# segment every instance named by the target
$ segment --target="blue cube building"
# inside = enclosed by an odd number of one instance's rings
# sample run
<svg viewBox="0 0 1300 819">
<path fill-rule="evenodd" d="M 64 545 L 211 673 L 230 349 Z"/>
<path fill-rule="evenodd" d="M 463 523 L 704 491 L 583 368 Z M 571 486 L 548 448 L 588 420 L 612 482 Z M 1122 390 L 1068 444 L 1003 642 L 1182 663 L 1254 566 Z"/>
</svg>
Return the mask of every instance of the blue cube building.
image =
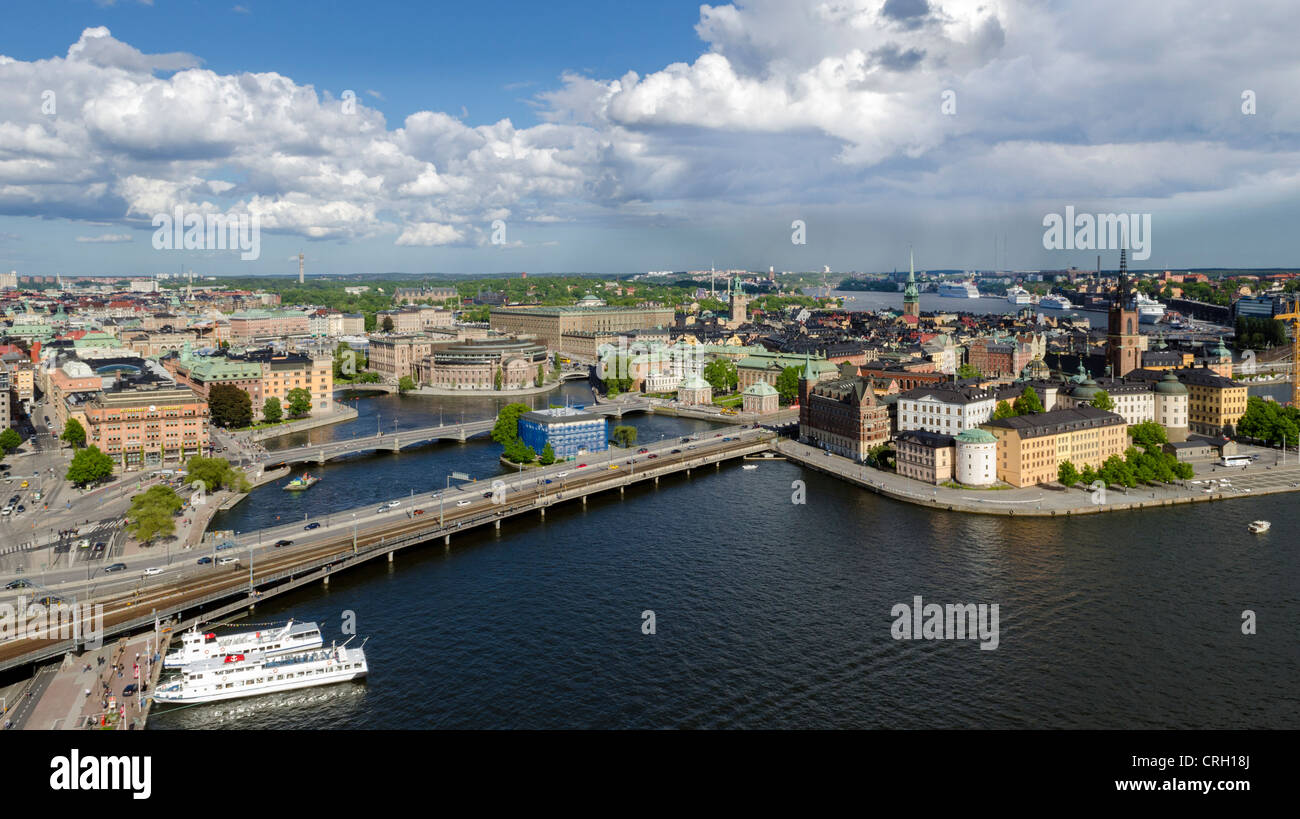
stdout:
<svg viewBox="0 0 1300 819">
<path fill-rule="evenodd" d="M 532 411 L 522 414 L 518 422 L 518 433 L 521 440 L 540 455 L 549 441 L 557 458 L 570 458 L 582 453 L 603 451 L 609 448 L 605 417 L 566 407 Z"/>
</svg>

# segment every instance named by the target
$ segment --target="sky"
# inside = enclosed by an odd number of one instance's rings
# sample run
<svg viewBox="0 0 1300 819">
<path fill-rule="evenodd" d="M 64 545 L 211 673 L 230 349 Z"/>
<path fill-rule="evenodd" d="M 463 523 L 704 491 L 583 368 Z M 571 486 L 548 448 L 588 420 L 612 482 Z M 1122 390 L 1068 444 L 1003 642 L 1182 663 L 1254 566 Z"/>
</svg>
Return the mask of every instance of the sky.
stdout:
<svg viewBox="0 0 1300 819">
<path fill-rule="evenodd" d="M 1118 265 L 1118 244 L 1102 234 L 1057 248 L 1045 237 L 1052 214 L 1132 214 L 1151 231 L 1130 237 L 1139 268 L 1292 267 L 1300 263 L 1292 231 L 1300 203 L 1300 57 L 1293 48 L 1294 0 L 1208 4 L 1195 0 L 756 0 L 714 6 L 675 2 L 444 3 L 152 0 L 49 0 L 6 3 L 0 36 L 0 269 L 29 274 L 295 274 L 300 251 L 310 273 L 634 272 L 709 268 L 862 271 L 905 269 L 912 249 L 918 269 L 1053 269 Z M 179 212 L 183 218 L 242 217 L 257 226 L 256 252 L 164 245 L 159 226 Z"/>
</svg>

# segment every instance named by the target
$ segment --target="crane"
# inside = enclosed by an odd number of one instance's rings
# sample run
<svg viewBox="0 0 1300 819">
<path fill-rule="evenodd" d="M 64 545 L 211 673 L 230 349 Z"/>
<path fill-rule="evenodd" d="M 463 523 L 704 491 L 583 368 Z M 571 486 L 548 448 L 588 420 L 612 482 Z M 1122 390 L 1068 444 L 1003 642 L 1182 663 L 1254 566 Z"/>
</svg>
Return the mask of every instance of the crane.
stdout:
<svg viewBox="0 0 1300 819">
<path fill-rule="evenodd" d="M 1292 336 L 1291 351 L 1291 373 L 1292 397 L 1291 404 L 1293 408 L 1300 408 L 1300 301 L 1292 300 L 1287 303 L 1287 312 L 1275 314 L 1273 318 L 1280 321 L 1289 322 Z"/>
</svg>

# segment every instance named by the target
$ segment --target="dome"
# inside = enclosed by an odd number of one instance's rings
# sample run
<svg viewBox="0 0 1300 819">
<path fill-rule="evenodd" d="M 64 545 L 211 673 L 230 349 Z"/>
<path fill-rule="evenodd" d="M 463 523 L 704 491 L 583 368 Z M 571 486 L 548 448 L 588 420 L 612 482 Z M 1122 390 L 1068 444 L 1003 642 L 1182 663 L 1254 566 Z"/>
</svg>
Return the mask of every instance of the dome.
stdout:
<svg viewBox="0 0 1300 819">
<path fill-rule="evenodd" d="M 695 390 L 712 388 L 710 384 L 697 374 L 690 377 L 680 385 L 679 389 L 684 389 Z"/>
<path fill-rule="evenodd" d="M 995 436 L 983 429 L 976 428 L 963 431 L 954 438 L 960 444 L 985 444 L 996 443 L 997 440 Z"/>
<path fill-rule="evenodd" d="M 1091 377 L 1087 377 L 1071 390 L 1070 395 L 1076 400 L 1090 402 L 1094 399 L 1100 390 L 1096 382 Z"/>
<path fill-rule="evenodd" d="M 1212 351 L 1212 354 L 1222 359 L 1231 359 L 1232 354 L 1225 346 L 1221 337 L 1220 336 L 1217 348 Z"/>
<path fill-rule="evenodd" d="M 1163 377 L 1155 384 L 1154 391 L 1156 394 L 1167 395 L 1186 395 L 1188 390 L 1171 371 L 1167 371 Z"/>
<path fill-rule="evenodd" d="M 743 395 L 763 397 L 761 396 L 777 395 L 778 391 L 765 381 L 758 381 L 742 392 Z"/>
</svg>

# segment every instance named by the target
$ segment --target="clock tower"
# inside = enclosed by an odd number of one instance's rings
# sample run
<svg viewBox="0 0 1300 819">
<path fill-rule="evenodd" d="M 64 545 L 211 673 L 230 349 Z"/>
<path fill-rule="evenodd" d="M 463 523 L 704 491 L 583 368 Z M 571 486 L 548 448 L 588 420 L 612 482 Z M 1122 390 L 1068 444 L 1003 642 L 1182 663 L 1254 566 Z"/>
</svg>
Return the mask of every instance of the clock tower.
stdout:
<svg viewBox="0 0 1300 819">
<path fill-rule="evenodd" d="M 1127 249 L 1121 249 L 1119 278 L 1117 288 L 1109 308 L 1107 344 L 1107 360 L 1110 366 L 1112 377 L 1120 378 L 1141 367 L 1141 334 L 1135 286 L 1127 274 Z"/>
</svg>

